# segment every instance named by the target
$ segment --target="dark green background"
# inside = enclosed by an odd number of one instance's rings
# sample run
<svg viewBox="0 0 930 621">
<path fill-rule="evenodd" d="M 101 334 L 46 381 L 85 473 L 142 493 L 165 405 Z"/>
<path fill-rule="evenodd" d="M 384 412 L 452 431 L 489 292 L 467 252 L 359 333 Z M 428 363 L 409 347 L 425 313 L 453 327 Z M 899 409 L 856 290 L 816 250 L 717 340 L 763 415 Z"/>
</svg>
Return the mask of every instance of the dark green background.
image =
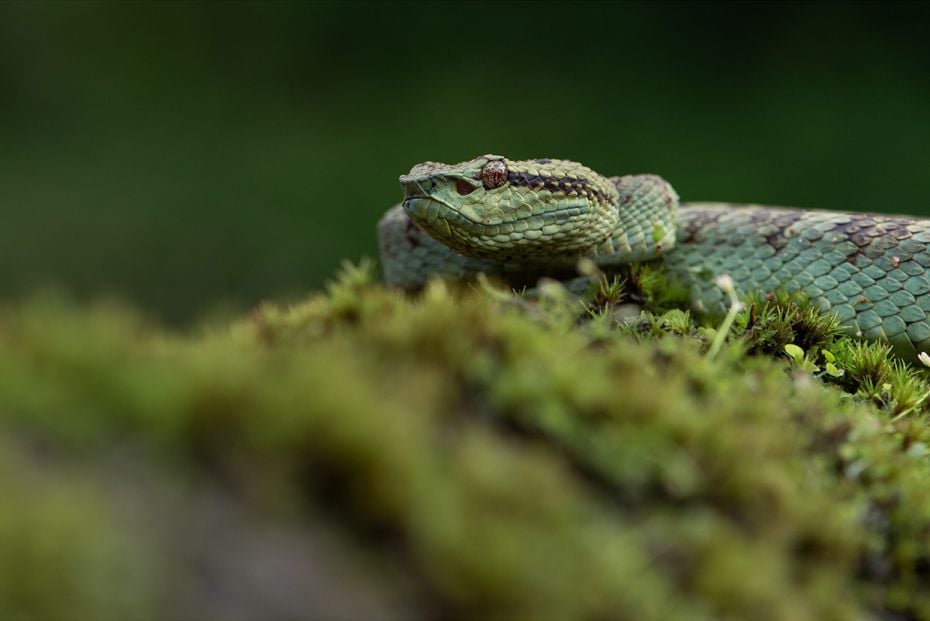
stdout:
<svg viewBox="0 0 930 621">
<path fill-rule="evenodd" d="M 712 199 L 930 215 L 930 54 L 927 5 L 764 4 L 324 3 L 29 3 L 0 3 L 0 296 L 10 299 L 52 283 L 85 297 L 117 293 L 169 321 L 185 321 L 219 307 L 245 309 L 264 298 L 289 298 L 320 286 L 343 259 L 375 254 L 374 222 L 400 195 L 396 177 L 420 160 L 460 161 L 488 151 L 518 158 L 548 156 L 577 159 L 605 173 L 656 172 L 671 180 L 685 200 Z"/>
</svg>

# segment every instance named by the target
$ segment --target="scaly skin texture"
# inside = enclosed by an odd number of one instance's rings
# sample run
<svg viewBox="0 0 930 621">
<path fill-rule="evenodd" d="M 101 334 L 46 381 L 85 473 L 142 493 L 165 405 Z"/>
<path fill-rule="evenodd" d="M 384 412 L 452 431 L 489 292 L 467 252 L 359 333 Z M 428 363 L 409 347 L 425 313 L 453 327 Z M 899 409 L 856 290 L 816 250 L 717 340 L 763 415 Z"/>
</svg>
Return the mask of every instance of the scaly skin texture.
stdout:
<svg viewBox="0 0 930 621">
<path fill-rule="evenodd" d="M 651 175 L 606 178 L 579 164 L 561 160 L 512 161 L 499 156 L 488 155 L 455 165 L 424 163 L 399 179 L 405 191 L 405 202 L 389 210 L 379 223 L 379 246 L 387 285 L 416 288 L 435 275 L 468 278 L 483 272 L 522 286 L 543 275 L 569 279 L 579 258 L 590 257 L 606 270 L 623 263 L 662 257 L 672 274 L 690 285 L 692 309 L 700 313 L 724 313 L 727 297 L 713 282 L 719 275 L 730 274 L 741 297 L 751 293 L 800 292 L 825 311 L 835 312 L 848 333 L 887 341 L 906 359 L 930 349 L 930 221 L 912 218 L 713 203 L 678 204 L 678 197 L 666 181 Z"/>
</svg>

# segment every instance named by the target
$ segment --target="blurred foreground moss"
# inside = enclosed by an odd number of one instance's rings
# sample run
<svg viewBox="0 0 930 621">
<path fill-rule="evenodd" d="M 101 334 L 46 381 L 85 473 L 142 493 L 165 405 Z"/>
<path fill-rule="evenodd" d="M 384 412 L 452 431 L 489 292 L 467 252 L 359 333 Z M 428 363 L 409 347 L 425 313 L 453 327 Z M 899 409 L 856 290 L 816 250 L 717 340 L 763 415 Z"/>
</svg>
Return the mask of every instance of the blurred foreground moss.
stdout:
<svg viewBox="0 0 930 621">
<path fill-rule="evenodd" d="M 736 317 L 722 349 L 708 353 L 719 334 L 673 306 L 659 275 L 645 268 L 594 289 L 583 306 L 556 285 L 544 286 L 536 299 L 516 297 L 486 286 L 457 290 L 437 282 L 415 297 L 382 289 L 365 266 L 347 269 L 328 290 L 292 307 L 264 306 L 243 322 L 189 336 L 169 334 L 119 306 L 80 307 L 47 297 L 0 310 L 0 573 L 0 619 L 499 617 L 561 619 L 930 619 L 930 437 L 924 405 L 928 387 L 923 372 L 895 361 L 881 345 L 861 345 L 839 337 L 830 319 L 790 303 L 751 306 Z"/>
</svg>

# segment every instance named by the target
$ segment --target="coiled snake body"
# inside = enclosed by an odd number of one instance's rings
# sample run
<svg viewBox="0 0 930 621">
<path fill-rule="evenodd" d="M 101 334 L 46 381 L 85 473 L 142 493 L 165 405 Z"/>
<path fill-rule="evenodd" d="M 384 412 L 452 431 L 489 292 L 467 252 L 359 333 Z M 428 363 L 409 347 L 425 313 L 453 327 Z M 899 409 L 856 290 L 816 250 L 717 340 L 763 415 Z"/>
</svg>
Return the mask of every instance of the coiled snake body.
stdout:
<svg viewBox="0 0 930 621">
<path fill-rule="evenodd" d="M 378 226 L 381 260 L 387 285 L 414 289 L 434 275 L 468 278 L 482 272 L 519 284 L 541 275 L 570 278 L 580 257 L 591 257 L 605 272 L 623 263 L 661 258 L 674 276 L 689 284 L 692 308 L 698 312 L 724 313 L 729 298 L 715 283 L 716 276 L 730 275 L 740 295 L 779 291 L 800 292 L 823 310 L 835 313 L 848 333 L 889 342 L 900 355 L 912 359 L 930 347 L 930 220 L 900 217 L 716 203 L 679 204 L 673 188 L 659 176 L 643 175 L 606 178 L 576 162 L 551 159 L 514 161 L 491 154 L 453 165 L 426 162 L 400 177 L 405 200 L 385 213 Z"/>
</svg>

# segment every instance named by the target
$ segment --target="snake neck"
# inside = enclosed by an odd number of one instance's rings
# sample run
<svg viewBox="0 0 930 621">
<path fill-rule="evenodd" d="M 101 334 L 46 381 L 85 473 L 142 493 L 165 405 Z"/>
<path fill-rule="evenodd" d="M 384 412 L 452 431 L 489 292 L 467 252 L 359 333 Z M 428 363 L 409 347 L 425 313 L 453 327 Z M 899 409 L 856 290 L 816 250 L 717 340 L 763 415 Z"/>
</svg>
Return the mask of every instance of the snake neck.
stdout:
<svg viewBox="0 0 930 621">
<path fill-rule="evenodd" d="M 607 267 L 627 263 L 654 259 L 674 246 L 679 201 L 677 194 L 668 182 L 656 175 L 631 175 L 610 178 L 616 187 L 618 196 L 618 222 L 610 236 L 594 248 L 592 254 L 598 264 Z"/>
</svg>

